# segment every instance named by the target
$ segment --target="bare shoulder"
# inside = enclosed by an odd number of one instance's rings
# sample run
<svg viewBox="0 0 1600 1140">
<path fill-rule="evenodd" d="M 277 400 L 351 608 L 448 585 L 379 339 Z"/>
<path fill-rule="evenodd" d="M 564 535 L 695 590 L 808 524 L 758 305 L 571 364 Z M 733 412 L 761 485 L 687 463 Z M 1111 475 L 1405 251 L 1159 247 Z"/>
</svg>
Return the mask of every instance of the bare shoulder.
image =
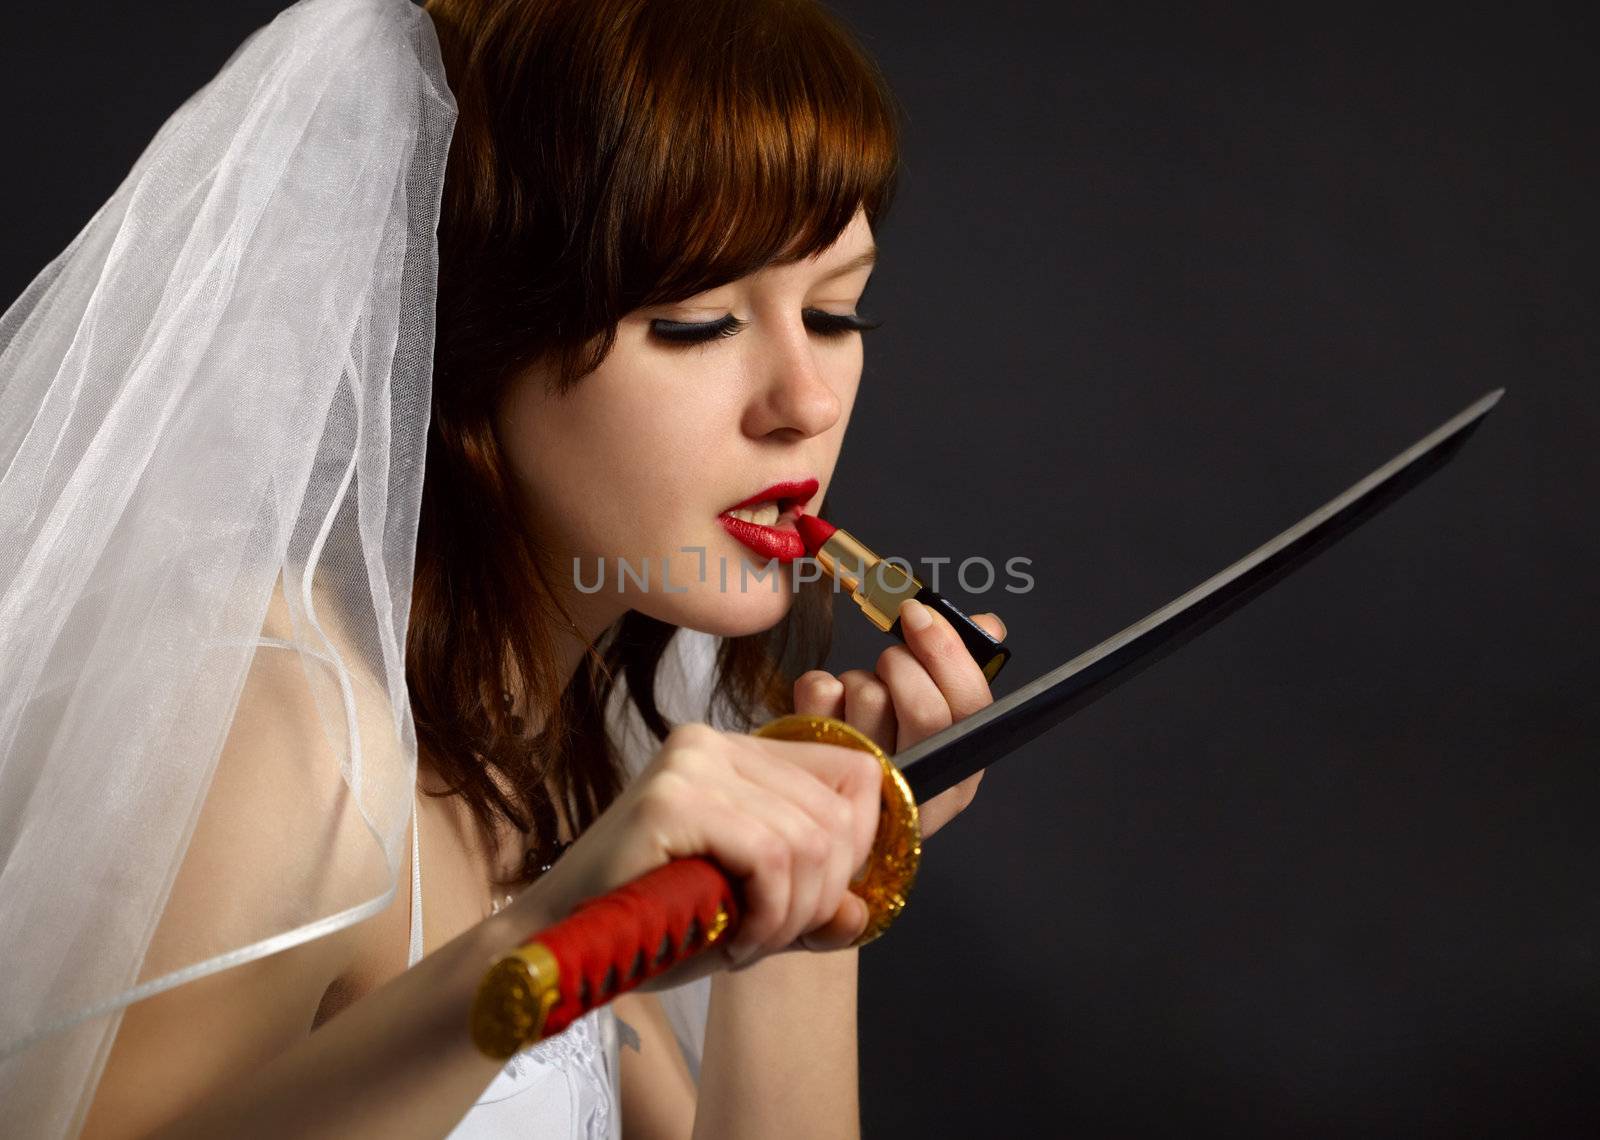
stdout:
<svg viewBox="0 0 1600 1140">
<path fill-rule="evenodd" d="M 277 931 L 347 910 L 388 888 L 390 872 L 342 773 L 299 653 L 264 647 L 257 652 L 191 840 L 150 946 L 141 980 L 149 980 L 226 950 L 254 944 Z M 82 1134 L 88 1138 L 140 1135 L 182 1114 L 186 1106 L 232 1078 L 246 1073 L 310 1032 L 322 996 L 350 965 L 365 922 L 158 993 L 126 1009 Z M 277 597 L 264 633 L 271 637 L 284 617 Z"/>
</svg>

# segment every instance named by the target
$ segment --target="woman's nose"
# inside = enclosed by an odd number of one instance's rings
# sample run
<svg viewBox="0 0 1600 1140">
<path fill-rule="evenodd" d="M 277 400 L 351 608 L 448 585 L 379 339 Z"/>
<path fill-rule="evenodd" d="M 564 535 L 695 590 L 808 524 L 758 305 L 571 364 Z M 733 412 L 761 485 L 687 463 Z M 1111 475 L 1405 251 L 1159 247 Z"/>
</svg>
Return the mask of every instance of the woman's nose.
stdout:
<svg viewBox="0 0 1600 1140">
<path fill-rule="evenodd" d="M 761 363 L 761 381 L 746 413 L 746 431 L 755 438 L 764 437 L 777 432 L 792 431 L 805 438 L 821 434 L 838 422 L 842 409 L 841 399 L 821 370 L 805 329 L 801 327 L 774 339 L 771 355 Z"/>
</svg>

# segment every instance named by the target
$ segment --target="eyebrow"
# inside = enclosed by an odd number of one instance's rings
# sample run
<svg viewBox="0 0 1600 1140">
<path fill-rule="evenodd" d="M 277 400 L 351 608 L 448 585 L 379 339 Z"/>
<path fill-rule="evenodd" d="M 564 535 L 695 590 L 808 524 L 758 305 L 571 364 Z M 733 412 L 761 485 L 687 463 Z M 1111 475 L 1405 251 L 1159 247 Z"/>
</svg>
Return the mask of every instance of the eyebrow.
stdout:
<svg viewBox="0 0 1600 1140">
<path fill-rule="evenodd" d="M 876 246 L 869 246 L 863 253 L 842 264 L 817 280 L 822 281 L 827 281 L 874 265 L 877 259 L 878 251 Z"/>
</svg>

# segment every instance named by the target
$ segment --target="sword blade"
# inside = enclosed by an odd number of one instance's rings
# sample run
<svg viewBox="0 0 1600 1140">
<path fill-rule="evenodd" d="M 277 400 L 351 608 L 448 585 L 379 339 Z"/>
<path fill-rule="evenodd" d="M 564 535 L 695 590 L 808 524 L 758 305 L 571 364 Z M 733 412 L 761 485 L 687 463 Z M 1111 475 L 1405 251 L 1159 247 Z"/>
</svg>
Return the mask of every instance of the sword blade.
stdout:
<svg viewBox="0 0 1600 1140">
<path fill-rule="evenodd" d="M 1214 625 L 1414 487 L 1451 457 L 1505 391 L 1502 387 L 1487 394 L 1323 506 L 1255 550 L 1166 605 L 1071 660 L 990 705 L 896 755 L 895 759 L 918 802 L 923 802 L 1033 740 Z"/>
</svg>

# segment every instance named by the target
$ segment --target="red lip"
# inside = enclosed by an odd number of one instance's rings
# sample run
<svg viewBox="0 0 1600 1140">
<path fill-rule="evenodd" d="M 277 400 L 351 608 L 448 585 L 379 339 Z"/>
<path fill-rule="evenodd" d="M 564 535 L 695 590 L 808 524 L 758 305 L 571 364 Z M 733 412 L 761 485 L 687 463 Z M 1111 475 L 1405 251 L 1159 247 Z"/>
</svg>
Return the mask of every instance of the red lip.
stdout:
<svg viewBox="0 0 1600 1140">
<path fill-rule="evenodd" d="M 718 520 L 727 532 L 751 550 L 767 559 L 775 559 L 782 563 L 788 563 L 805 555 L 805 545 L 797 531 L 764 526 L 728 516 L 724 514 L 718 516 Z"/>
<path fill-rule="evenodd" d="M 724 510 L 718 517 L 718 521 L 731 536 L 759 555 L 786 563 L 806 555 L 805 545 L 795 526 L 794 518 L 817 491 L 819 483 L 815 478 L 775 484 Z M 781 512 L 775 526 L 764 526 L 731 517 L 729 511 L 750 507 L 767 501 L 777 501 Z"/>
<path fill-rule="evenodd" d="M 727 511 L 746 508 L 768 501 L 777 501 L 781 509 L 802 506 L 814 496 L 819 486 L 818 480 L 811 478 L 775 484 L 725 509 Z"/>
</svg>

